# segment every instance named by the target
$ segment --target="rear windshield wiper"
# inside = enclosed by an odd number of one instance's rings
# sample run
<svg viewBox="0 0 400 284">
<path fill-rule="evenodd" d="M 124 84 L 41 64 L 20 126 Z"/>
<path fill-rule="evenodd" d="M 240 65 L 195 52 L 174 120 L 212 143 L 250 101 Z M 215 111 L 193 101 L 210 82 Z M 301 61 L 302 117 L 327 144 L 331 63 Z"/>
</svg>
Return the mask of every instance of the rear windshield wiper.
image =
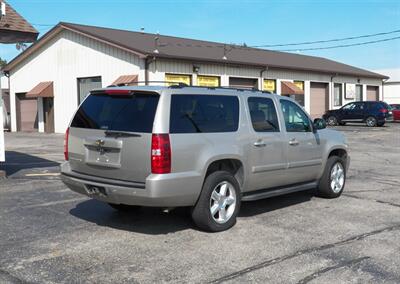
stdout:
<svg viewBox="0 0 400 284">
<path fill-rule="evenodd" d="M 115 138 L 122 137 L 141 137 L 141 135 L 139 134 L 126 131 L 108 130 L 107 130 L 104 132 L 106 136 L 115 137 Z"/>
</svg>

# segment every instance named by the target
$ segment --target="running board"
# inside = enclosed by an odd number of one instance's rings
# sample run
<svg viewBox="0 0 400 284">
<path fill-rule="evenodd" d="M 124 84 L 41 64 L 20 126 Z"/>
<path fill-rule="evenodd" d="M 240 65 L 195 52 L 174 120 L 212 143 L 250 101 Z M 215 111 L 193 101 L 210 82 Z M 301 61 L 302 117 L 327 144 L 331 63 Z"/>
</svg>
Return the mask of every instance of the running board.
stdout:
<svg viewBox="0 0 400 284">
<path fill-rule="evenodd" d="M 283 195 L 296 192 L 310 190 L 310 189 L 314 189 L 317 187 L 318 183 L 315 181 L 316 182 L 312 182 L 303 184 L 299 184 L 287 187 L 283 187 L 272 189 L 259 190 L 252 192 L 244 192 L 241 200 L 244 201 L 253 201 L 266 198 Z"/>
</svg>

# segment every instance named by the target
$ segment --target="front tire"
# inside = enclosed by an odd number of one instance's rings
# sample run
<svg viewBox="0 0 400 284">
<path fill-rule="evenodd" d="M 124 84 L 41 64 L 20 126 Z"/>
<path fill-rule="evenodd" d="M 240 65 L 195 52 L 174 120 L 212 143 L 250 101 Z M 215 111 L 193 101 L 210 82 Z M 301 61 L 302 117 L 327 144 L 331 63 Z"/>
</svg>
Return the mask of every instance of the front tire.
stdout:
<svg viewBox="0 0 400 284">
<path fill-rule="evenodd" d="M 194 222 L 200 229 L 211 232 L 217 232 L 226 230 L 232 227 L 236 222 L 236 218 L 240 209 L 241 197 L 240 187 L 236 179 L 231 173 L 224 171 L 217 171 L 212 173 L 206 178 L 199 198 L 192 211 L 192 218 Z"/>
<path fill-rule="evenodd" d="M 345 163 L 343 159 L 337 156 L 329 157 L 323 174 L 320 180 L 317 190 L 317 196 L 328 198 L 335 198 L 339 197 L 342 193 L 345 186 L 346 174 Z"/>
</svg>

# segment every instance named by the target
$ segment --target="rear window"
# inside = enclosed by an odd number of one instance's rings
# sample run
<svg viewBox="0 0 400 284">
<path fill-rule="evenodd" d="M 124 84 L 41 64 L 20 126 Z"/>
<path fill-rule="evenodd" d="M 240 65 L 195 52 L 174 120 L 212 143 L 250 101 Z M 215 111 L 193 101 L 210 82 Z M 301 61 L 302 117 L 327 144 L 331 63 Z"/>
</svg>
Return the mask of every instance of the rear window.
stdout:
<svg viewBox="0 0 400 284">
<path fill-rule="evenodd" d="M 121 95 L 91 94 L 83 103 L 78 110 L 71 124 L 71 127 L 121 131 L 136 132 L 151 133 L 152 131 L 153 124 L 159 98 L 159 95 L 155 94 L 147 94 Z"/>
<path fill-rule="evenodd" d="M 173 95 L 171 101 L 170 129 L 170 133 L 198 133 L 229 132 L 233 132 L 238 129 L 239 109 L 239 105 L 238 98 L 234 96 L 204 95 Z"/>
</svg>

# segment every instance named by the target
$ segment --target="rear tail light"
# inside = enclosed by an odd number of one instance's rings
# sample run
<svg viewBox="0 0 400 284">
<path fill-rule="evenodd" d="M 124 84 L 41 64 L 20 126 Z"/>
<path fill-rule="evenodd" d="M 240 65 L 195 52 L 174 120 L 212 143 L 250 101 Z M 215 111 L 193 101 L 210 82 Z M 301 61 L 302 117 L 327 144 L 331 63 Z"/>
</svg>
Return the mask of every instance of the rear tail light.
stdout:
<svg viewBox="0 0 400 284">
<path fill-rule="evenodd" d="M 151 167 L 152 173 L 157 174 L 165 174 L 171 172 L 171 150 L 170 143 L 169 134 L 152 134 L 151 155 Z"/>
<path fill-rule="evenodd" d="M 66 161 L 68 161 L 69 160 L 68 147 L 69 131 L 69 127 L 68 127 L 65 134 L 64 143 L 64 156 Z"/>
<path fill-rule="evenodd" d="M 384 108 L 382 108 L 378 110 L 380 111 L 378 112 L 384 113 L 388 113 L 388 110 Z"/>
</svg>

